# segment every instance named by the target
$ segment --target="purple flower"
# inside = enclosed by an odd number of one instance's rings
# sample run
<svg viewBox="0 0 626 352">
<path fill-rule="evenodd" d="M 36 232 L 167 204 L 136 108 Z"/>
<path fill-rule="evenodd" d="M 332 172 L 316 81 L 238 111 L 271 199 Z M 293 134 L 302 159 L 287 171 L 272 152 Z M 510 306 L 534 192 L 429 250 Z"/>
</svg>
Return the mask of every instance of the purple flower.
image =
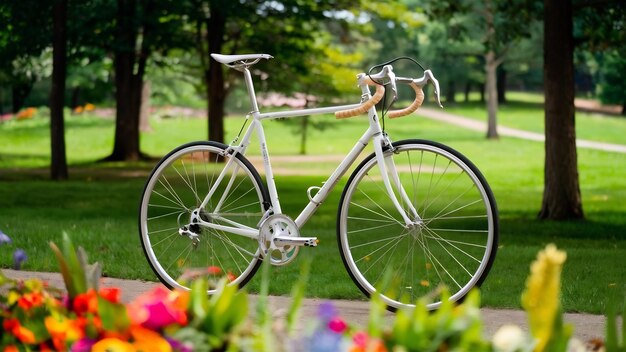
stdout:
<svg viewBox="0 0 626 352">
<path fill-rule="evenodd" d="M 23 262 L 27 260 L 27 256 L 24 250 L 20 249 L 17 249 L 13 254 L 13 267 L 16 271 L 20 269 Z"/>
<path fill-rule="evenodd" d="M 0 245 L 9 244 L 12 242 L 9 236 L 4 233 L 0 230 Z"/>
<path fill-rule="evenodd" d="M 338 315 L 338 312 L 336 308 L 332 302 L 322 302 L 318 307 L 318 315 L 319 319 L 325 323 L 326 323 L 330 321 Z"/>
<path fill-rule="evenodd" d="M 306 349 L 307 352 L 328 352 L 341 351 L 342 349 L 343 340 L 342 335 L 326 330 L 316 330 L 310 338 L 310 340 Z"/>
<path fill-rule="evenodd" d="M 184 352 L 193 352 L 193 348 L 187 344 L 172 338 L 166 337 L 166 339 L 172 348 L 173 351 Z"/>
</svg>

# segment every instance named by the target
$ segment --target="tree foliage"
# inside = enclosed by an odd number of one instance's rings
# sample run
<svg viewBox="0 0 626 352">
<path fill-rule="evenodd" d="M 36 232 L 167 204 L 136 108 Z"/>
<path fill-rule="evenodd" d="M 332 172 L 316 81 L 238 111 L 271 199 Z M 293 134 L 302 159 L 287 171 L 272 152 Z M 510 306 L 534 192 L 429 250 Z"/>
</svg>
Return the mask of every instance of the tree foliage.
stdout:
<svg viewBox="0 0 626 352">
<path fill-rule="evenodd" d="M 483 1 L 473 0 L 461 1 L 427 1 L 425 10 L 431 20 L 438 23 L 444 32 L 442 37 L 447 39 L 441 45 L 443 52 L 444 61 L 449 58 L 459 56 L 463 58 L 479 57 L 484 66 L 484 79 L 487 98 L 488 124 L 487 138 L 497 138 L 497 111 L 498 107 L 497 94 L 497 75 L 498 67 L 506 60 L 511 49 L 523 39 L 530 36 L 532 27 L 530 26 L 537 14 L 536 2 L 532 0 L 498 1 L 487 0 Z M 452 98 L 456 90 L 457 75 L 452 75 L 447 84 L 452 91 L 447 97 Z M 463 82 L 462 77 L 459 81 Z"/>
<path fill-rule="evenodd" d="M 626 116 L 626 80 L 624 80 L 624 72 L 626 72 L 626 60 L 625 56 L 616 51 L 605 54 L 603 63 L 601 66 L 601 80 L 602 84 L 600 85 L 599 96 L 602 102 L 609 104 L 618 104 L 622 106 L 621 114 Z"/>
</svg>

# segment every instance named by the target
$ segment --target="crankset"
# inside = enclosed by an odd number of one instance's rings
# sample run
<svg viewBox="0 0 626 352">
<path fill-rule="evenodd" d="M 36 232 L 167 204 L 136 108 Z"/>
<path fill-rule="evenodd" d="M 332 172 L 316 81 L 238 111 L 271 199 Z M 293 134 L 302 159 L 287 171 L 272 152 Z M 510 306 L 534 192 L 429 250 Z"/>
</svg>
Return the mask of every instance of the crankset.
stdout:
<svg viewBox="0 0 626 352">
<path fill-rule="evenodd" d="M 259 231 L 259 244 L 263 257 L 269 259 L 271 264 L 279 266 L 288 264 L 294 260 L 301 246 L 308 246 L 312 247 L 317 246 L 318 240 L 314 237 L 299 237 L 299 229 L 292 219 L 283 214 L 275 214 L 267 217 L 261 224 Z"/>
</svg>

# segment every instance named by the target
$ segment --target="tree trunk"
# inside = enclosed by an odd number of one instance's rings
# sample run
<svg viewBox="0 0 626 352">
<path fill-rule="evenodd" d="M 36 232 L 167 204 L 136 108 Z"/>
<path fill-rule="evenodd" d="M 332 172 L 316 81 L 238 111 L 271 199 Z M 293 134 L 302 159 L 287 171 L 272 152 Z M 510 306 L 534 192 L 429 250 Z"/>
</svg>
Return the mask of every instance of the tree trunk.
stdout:
<svg viewBox="0 0 626 352">
<path fill-rule="evenodd" d="M 142 85 L 140 107 L 140 115 L 139 119 L 140 123 L 140 132 L 151 132 L 152 130 L 150 123 L 150 117 L 151 99 L 150 101 L 151 93 L 151 85 L 149 81 L 144 81 Z"/>
<path fill-rule="evenodd" d="M 74 87 L 73 89 L 72 87 L 72 92 L 70 106 L 73 112 L 80 104 L 80 87 Z"/>
<path fill-rule="evenodd" d="M 454 81 L 452 80 L 448 82 L 448 88 L 446 92 L 445 99 L 446 102 L 449 103 L 455 103 L 456 87 L 456 85 Z"/>
<path fill-rule="evenodd" d="M 574 75 L 573 54 L 574 50 L 573 35 L 573 17 L 571 0 L 544 0 L 544 79 L 545 101 L 545 152 L 544 191 L 541 211 L 538 216 L 542 219 L 564 220 L 569 219 L 579 219 L 584 217 L 583 213 L 578 176 L 575 125 L 574 90 Z"/>
<path fill-rule="evenodd" d="M 301 130 L 300 151 L 300 155 L 306 155 L 306 145 L 307 141 L 308 127 L 310 122 L 310 118 L 309 116 L 305 116 L 301 118 Z"/>
<path fill-rule="evenodd" d="M 467 103 L 469 102 L 469 97 L 471 90 L 471 84 L 470 82 L 466 82 L 465 86 L 464 95 L 464 102 Z"/>
<path fill-rule="evenodd" d="M 484 0 L 486 31 L 486 49 L 485 60 L 486 82 L 486 87 L 487 99 L 486 104 L 488 115 L 488 120 L 487 139 L 498 139 L 497 124 L 497 112 L 498 108 L 497 91 L 497 69 L 500 63 L 496 56 L 495 48 L 496 36 L 494 13 L 492 2 L 489 0 Z"/>
<path fill-rule="evenodd" d="M 24 105 L 26 99 L 32 90 L 34 83 L 26 78 L 18 77 L 14 77 L 12 80 L 12 111 L 15 115 L 21 110 Z"/>
<path fill-rule="evenodd" d="M 493 51 L 489 51 L 485 56 L 486 60 L 485 66 L 486 72 L 486 87 L 487 97 L 486 101 L 488 116 L 488 121 L 487 138 L 492 139 L 500 138 L 497 131 L 497 112 L 498 108 L 497 89 L 497 78 L 496 73 L 498 64 L 495 58 L 495 54 Z"/>
<path fill-rule="evenodd" d="M 500 64 L 497 70 L 497 83 L 496 81 L 497 89 L 497 96 L 498 104 L 505 104 L 506 102 L 506 84 L 507 74 L 506 70 L 501 66 Z"/>
<path fill-rule="evenodd" d="M 53 62 L 52 83 L 50 93 L 50 120 L 51 142 L 51 178 L 54 180 L 64 180 L 68 178 L 68 174 L 65 145 L 64 132 L 64 107 L 66 80 L 67 56 L 67 0 L 59 0 L 54 3 L 53 10 Z"/>
<path fill-rule="evenodd" d="M 142 77 L 137 77 L 134 72 L 136 58 L 135 49 L 138 32 L 137 26 L 135 25 L 137 5 L 136 0 L 118 0 L 116 34 L 117 44 L 114 61 L 116 93 L 116 122 L 113 153 L 104 160 L 113 161 L 122 161 L 139 160 L 141 155 L 139 147 L 139 111 L 141 84 Z"/>
<path fill-rule="evenodd" d="M 205 78 L 207 89 L 208 111 L 208 134 L 209 140 L 220 142 L 224 142 L 224 107 L 226 94 L 223 69 L 221 64 L 210 58 L 208 69 L 205 72 Z M 221 53 L 224 40 L 225 26 L 225 19 L 220 11 L 219 6 L 210 6 L 210 17 L 206 22 L 208 33 L 207 39 L 208 41 L 208 53 Z"/>
<path fill-rule="evenodd" d="M 480 102 L 483 103 L 485 103 L 486 99 L 485 98 L 485 90 L 486 88 L 484 83 L 480 83 L 482 84 L 479 84 Z"/>
</svg>

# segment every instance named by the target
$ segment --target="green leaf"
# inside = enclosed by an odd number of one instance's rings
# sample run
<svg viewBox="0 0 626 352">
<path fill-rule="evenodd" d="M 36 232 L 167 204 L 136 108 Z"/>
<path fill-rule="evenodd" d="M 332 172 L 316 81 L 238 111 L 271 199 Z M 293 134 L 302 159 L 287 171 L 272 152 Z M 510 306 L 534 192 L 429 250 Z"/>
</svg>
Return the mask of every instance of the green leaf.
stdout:
<svg viewBox="0 0 626 352">
<path fill-rule="evenodd" d="M 125 304 L 115 303 L 111 302 L 99 296 L 98 297 L 98 313 L 101 319 L 104 329 L 108 331 L 124 331 L 128 329 L 130 325 L 130 321 Z"/>
<path fill-rule="evenodd" d="M 54 243 L 50 243 L 50 246 L 55 254 L 59 263 L 61 273 L 63 277 L 69 297 L 73 298 L 78 294 L 85 293 L 88 289 L 85 276 L 85 270 L 67 233 L 63 232 L 62 249 L 60 250 Z"/>
<path fill-rule="evenodd" d="M 287 319 L 287 330 L 289 334 L 292 334 L 295 326 L 295 322 L 297 319 L 300 308 L 305 294 L 306 288 L 308 282 L 312 260 L 312 257 L 308 256 L 301 266 L 300 270 L 300 274 L 297 282 L 292 288 L 291 292 L 292 302 L 289 308 L 286 319 Z"/>
<path fill-rule="evenodd" d="M 190 296 L 190 307 L 191 315 L 200 322 L 203 321 L 207 313 L 208 305 L 208 299 L 207 295 L 208 287 L 208 281 L 205 279 L 198 279 L 200 280 L 195 280 L 192 284 Z"/>
<path fill-rule="evenodd" d="M 59 248 L 55 244 L 51 242 L 50 246 L 54 253 L 57 259 L 59 266 L 59 270 L 63 278 L 64 283 L 67 291 L 70 298 L 74 298 L 78 293 L 74 283 L 74 280 L 67 263 L 62 253 Z"/>
</svg>

